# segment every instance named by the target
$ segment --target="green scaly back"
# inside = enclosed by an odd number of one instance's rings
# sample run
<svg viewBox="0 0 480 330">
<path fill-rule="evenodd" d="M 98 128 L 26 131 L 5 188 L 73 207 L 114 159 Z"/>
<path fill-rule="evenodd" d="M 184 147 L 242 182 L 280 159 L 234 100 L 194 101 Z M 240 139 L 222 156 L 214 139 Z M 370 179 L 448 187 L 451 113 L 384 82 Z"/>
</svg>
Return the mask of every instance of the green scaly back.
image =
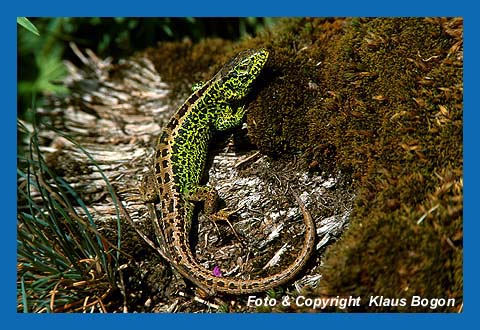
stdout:
<svg viewBox="0 0 480 330">
<path fill-rule="evenodd" d="M 227 63 L 221 69 L 215 76 L 200 87 L 196 88 L 195 92 L 190 96 L 169 123 L 173 132 L 166 130 L 160 139 L 172 143 L 172 155 L 171 159 L 175 182 L 180 189 L 179 193 L 184 196 L 196 189 L 200 181 L 206 160 L 208 145 L 214 130 L 222 131 L 239 125 L 242 121 L 245 112 L 244 101 L 251 88 L 253 83 L 260 73 L 268 58 L 268 51 L 264 49 L 255 50 L 251 49 L 241 52 Z"/>
</svg>

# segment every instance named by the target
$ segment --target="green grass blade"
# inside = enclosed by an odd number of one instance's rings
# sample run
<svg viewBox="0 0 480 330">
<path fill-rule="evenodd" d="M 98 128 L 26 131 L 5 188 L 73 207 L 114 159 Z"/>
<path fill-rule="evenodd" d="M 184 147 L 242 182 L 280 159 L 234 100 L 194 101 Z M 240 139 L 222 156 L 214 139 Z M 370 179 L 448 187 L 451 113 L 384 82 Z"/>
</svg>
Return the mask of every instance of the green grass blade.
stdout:
<svg viewBox="0 0 480 330">
<path fill-rule="evenodd" d="M 38 30 L 35 25 L 28 20 L 28 18 L 24 17 L 17 17 L 17 24 L 18 24 L 26 29 L 32 33 L 38 36 L 40 36 L 40 34 Z"/>
<path fill-rule="evenodd" d="M 23 312 L 26 313 L 28 312 L 28 307 L 27 294 L 25 288 L 25 279 L 23 275 L 21 278 L 21 290 L 22 296 Z"/>
<path fill-rule="evenodd" d="M 19 124 L 20 129 L 30 138 L 24 141 L 29 142 L 24 154 L 18 157 L 17 179 L 18 184 L 17 193 L 18 202 L 17 207 L 17 296 L 18 310 L 25 312 L 45 312 L 61 310 L 66 306 L 70 309 L 78 308 L 85 297 L 94 296 L 102 296 L 108 290 L 116 288 L 119 249 L 100 233 L 87 206 L 70 184 L 55 174 L 48 166 L 39 147 L 35 122 L 33 132 L 25 131 L 25 127 Z M 52 298 L 54 303 L 52 308 Z"/>
</svg>

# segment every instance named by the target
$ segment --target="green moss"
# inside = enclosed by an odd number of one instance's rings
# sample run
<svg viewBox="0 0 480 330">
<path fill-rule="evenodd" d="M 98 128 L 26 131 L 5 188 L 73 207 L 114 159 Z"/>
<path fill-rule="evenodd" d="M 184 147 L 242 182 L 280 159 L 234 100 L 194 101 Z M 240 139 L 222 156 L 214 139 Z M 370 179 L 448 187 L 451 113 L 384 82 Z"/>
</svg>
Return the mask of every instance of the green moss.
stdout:
<svg viewBox="0 0 480 330">
<path fill-rule="evenodd" d="M 288 49 L 290 56 L 276 57 L 279 62 L 271 65 L 282 73 L 273 77 L 258 105 L 257 126 L 255 141 L 264 152 L 275 154 L 302 150 L 307 158 L 325 168 L 335 167 L 351 174 L 359 193 L 349 229 L 341 241 L 329 249 L 325 262 L 322 285 L 316 294 L 339 295 L 383 295 L 390 297 L 421 295 L 427 297 L 453 297 L 457 299 L 456 311 L 463 298 L 462 251 L 462 127 L 463 123 L 462 98 L 461 19 L 359 19 L 338 23 L 320 20 L 316 22 L 299 21 L 291 40 L 285 37 L 285 44 L 306 46 L 304 52 Z M 406 307 L 402 310 L 420 311 L 418 307 Z M 278 136 L 271 137 L 272 126 Z M 379 307 L 372 310 L 393 310 Z M 416 222 L 425 216 L 421 224 Z M 289 53 L 279 50 L 275 53 Z"/>
<path fill-rule="evenodd" d="M 306 156 L 324 163 L 324 150 L 334 150 L 337 167 L 350 172 L 359 190 L 356 208 L 352 216 L 352 226 L 341 241 L 330 249 L 326 259 L 321 292 L 332 294 L 384 295 L 394 297 L 417 294 L 429 297 L 455 297 L 459 306 L 462 298 L 462 73 L 461 60 L 454 60 L 450 51 L 459 40 L 444 33 L 452 21 L 413 19 L 379 19 L 362 21 L 353 27 L 347 23 L 342 35 L 332 43 L 323 55 L 325 59 L 318 73 L 322 78 L 319 85 L 325 97 L 307 105 L 307 114 L 303 127 L 308 127 L 308 146 Z M 292 137 L 303 137 L 303 132 L 289 132 Z M 421 224 L 416 223 L 424 214 L 428 214 Z M 427 212 L 437 205 L 435 211 Z M 406 310 L 420 310 L 412 307 Z"/>
<path fill-rule="evenodd" d="M 455 297 L 458 306 L 446 310 L 457 311 L 463 299 L 463 235 L 462 212 L 463 94 L 462 19 L 358 19 L 287 19 L 274 30 L 235 46 L 219 40 L 208 40 L 199 44 L 162 44 L 158 49 L 147 51 L 166 80 L 179 82 L 178 86 L 189 86 L 196 81 L 207 79 L 232 55 L 239 49 L 263 46 L 269 49 L 270 57 L 250 103 L 247 118 L 250 138 L 262 152 L 276 157 L 300 155 L 308 161 L 311 171 L 339 171 L 350 176 L 358 194 L 349 229 L 339 241 L 328 249 L 322 272 L 321 288 L 311 295 L 359 295 L 363 297 L 382 295 L 393 298 L 420 295 L 427 297 Z M 418 307 L 405 307 L 399 310 L 421 311 Z M 380 307 L 367 310 L 397 310 Z"/>
</svg>

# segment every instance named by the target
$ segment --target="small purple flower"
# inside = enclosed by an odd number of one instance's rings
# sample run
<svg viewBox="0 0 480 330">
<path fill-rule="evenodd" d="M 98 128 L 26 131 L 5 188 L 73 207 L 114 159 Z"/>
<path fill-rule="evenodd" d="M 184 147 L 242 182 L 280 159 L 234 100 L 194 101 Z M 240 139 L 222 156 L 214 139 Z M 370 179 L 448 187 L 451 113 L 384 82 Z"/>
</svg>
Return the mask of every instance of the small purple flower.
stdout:
<svg viewBox="0 0 480 330">
<path fill-rule="evenodd" d="M 217 266 L 215 266 L 212 272 L 215 277 L 222 277 L 222 273 L 219 267 Z"/>
</svg>

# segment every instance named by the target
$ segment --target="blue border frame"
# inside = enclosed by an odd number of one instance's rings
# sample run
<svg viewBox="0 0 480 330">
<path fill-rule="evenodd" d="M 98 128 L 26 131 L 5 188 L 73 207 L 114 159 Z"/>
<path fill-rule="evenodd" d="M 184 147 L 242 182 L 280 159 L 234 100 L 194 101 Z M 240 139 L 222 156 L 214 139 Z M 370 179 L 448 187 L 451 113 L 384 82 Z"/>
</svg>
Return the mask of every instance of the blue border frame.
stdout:
<svg viewBox="0 0 480 330">
<path fill-rule="evenodd" d="M 0 21 L 6 46 L 0 53 L 1 58 L 3 106 L 0 134 L 3 142 L 2 181 L 1 199 L 3 214 L 2 229 L 4 236 L 0 242 L 3 253 L 1 283 L 3 296 L 0 300 L 3 324 L 15 322 L 15 327 L 37 327 L 80 329 L 95 325 L 113 328 L 149 327 L 162 328 L 194 328 L 212 327 L 231 330 L 243 329 L 247 326 L 280 328 L 315 327 L 322 328 L 382 326 L 386 328 L 406 326 L 425 329 L 433 327 L 449 329 L 477 321 L 475 312 L 478 308 L 479 288 L 475 264 L 479 227 L 475 205 L 478 199 L 475 193 L 479 183 L 477 171 L 475 146 L 478 135 L 478 114 L 474 107 L 479 77 L 477 47 L 480 35 L 474 6 L 463 0 L 458 1 L 432 0 L 423 2 L 410 0 L 391 3 L 384 1 L 363 1 L 347 0 L 339 3 L 299 0 L 292 2 L 270 0 L 261 2 L 257 0 L 227 1 L 186 0 L 168 3 L 140 0 L 121 5 L 116 1 L 98 1 L 84 0 L 80 2 L 23 0 L 4 9 L 3 17 Z M 462 314 L 271 314 L 147 314 L 105 315 L 57 314 L 41 315 L 16 313 L 16 274 L 16 143 L 16 83 L 17 74 L 16 16 L 153 16 L 382 16 L 460 16 L 464 17 L 464 170 L 464 306 Z"/>
</svg>

